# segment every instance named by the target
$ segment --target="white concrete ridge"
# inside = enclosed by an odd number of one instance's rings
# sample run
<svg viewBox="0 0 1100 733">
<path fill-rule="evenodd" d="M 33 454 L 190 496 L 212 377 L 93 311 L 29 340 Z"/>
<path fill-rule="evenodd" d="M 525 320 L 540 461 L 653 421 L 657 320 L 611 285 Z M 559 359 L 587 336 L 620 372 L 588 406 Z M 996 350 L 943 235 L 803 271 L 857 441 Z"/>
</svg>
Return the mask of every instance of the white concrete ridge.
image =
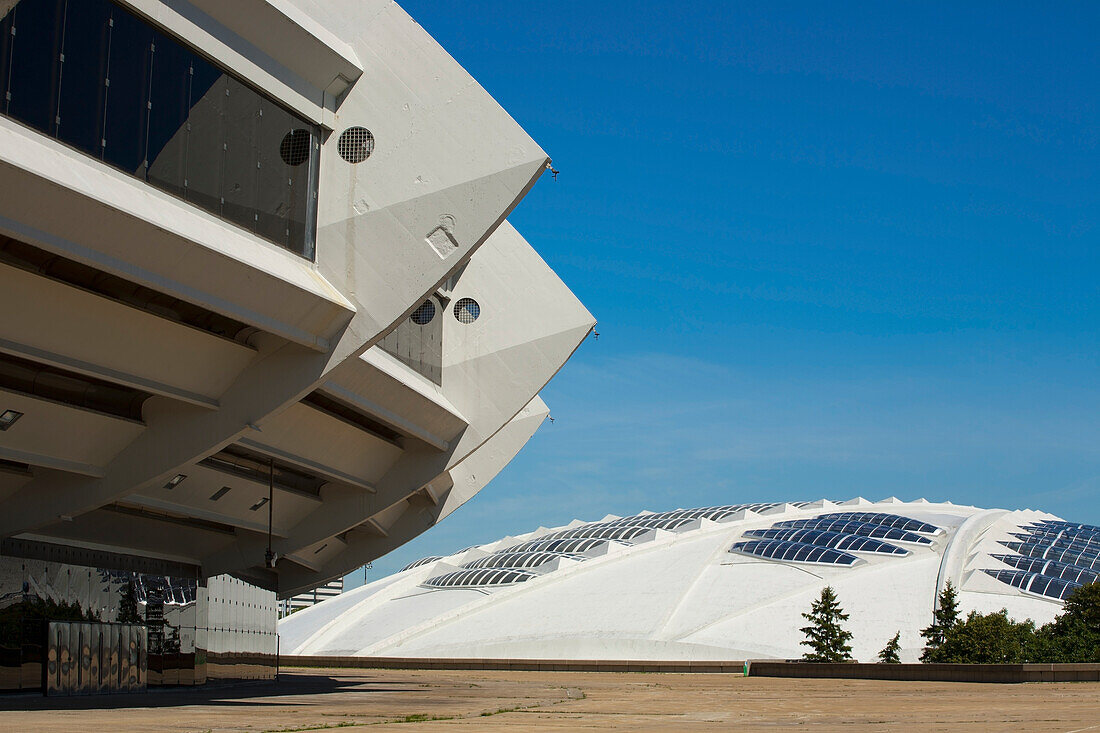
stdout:
<svg viewBox="0 0 1100 733">
<path fill-rule="evenodd" d="M 825 585 L 833 586 L 846 613 L 856 659 L 870 662 L 899 630 L 902 661 L 916 661 L 924 644 L 918 632 L 930 624 L 936 597 L 949 581 L 958 588 L 961 612 L 1007 609 L 1013 618 L 1048 622 L 1061 610 L 1061 596 L 1100 573 L 1100 563 L 1087 547 L 1100 528 L 1064 528 L 1053 515 L 1035 511 L 984 510 L 947 503 L 907 502 L 892 498 L 877 502 L 863 500 L 741 505 L 652 513 L 541 529 L 423 562 L 280 621 L 283 653 L 307 655 L 370 655 L 406 657 L 691 660 L 801 657 L 802 617 Z"/>
</svg>

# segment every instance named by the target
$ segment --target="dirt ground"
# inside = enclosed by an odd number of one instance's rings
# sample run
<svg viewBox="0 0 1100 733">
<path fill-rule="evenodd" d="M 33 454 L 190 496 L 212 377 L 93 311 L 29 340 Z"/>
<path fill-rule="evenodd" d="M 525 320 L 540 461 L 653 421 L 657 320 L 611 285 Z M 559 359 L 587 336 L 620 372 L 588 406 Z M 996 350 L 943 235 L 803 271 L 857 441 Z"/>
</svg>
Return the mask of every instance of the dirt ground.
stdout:
<svg viewBox="0 0 1100 733">
<path fill-rule="evenodd" d="M 720 674 L 657 674 L 355 670 L 288 670 L 276 685 L 257 683 L 202 689 L 171 689 L 140 695 L 54 699 L 32 696 L 0 697 L 0 730 L 33 733 L 189 731 L 231 732 L 295 731 L 366 727 L 403 732 L 469 730 L 773 731 L 797 727 L 808 731 L 982 731 L 1100 733 L 1100 683 L 1064 683 L 1019 685 L 752 678 Z"/>
</svg>

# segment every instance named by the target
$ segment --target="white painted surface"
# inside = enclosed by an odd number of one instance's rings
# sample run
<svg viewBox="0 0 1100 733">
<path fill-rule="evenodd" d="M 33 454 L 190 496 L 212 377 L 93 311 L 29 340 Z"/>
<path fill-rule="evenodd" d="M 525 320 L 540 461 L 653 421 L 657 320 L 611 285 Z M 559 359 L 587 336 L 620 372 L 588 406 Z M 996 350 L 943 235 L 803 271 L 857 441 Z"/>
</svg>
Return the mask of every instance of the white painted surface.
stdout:
<svg viewBox="0 0 1100 733">
<path fill-rule="evenodd" d="M 1011 616 L 1047 623 L 1060 611 L 1060 602 L 1026 594 L 979 571 L 1005 567 L 988 554 L 1006 550 L 994 541 L 1021 524 L 1053 516 L 1038 512 L 984 512 L 974 507 L 918 502 L 855 502 L 839 505 L 823 502 L 804 508 L 787 505 L 758 514 L 751 511 L 719 522 L 702 521 L 673 532 L 660 531 L 649 540 L 557 569 L 539 568 L 540 576 L 517 585 L 477 590 L 428 589 L 423 583 L 485 553 L 472 550 L 384 578 L 354 591 L 330 609 L 321 604 L 279 623 L 287 654 L 592 659 L 699 659 L 800 658 L 802 617 L 825 585 L 832 585 L 850 619 L 844 626 L 854 633 L 853 654 L 860 661 L 872 661 L 895 632 L 901 631 L 902 661 L 916 661 L 924 642 L 918 632 L 930 623 L 941 567 L 961 561 L 968 570 L 959 581 L 961 612 L 1008 609 Z M 767 528 L 777 521 L 807 518 L 830 512 L 862 510 L 898 514 L 942 527 L 932 546 L 902 545 L 912 551 L 905 557 L 855 553 L 864 561 L 851 568 L 767 560 L 728 552 L 745 530 Z M 493 551 L 557 530 L 541 530 L 481 547 Z M 984 533 L 972 534 L 966 521 L 974 517 L 994 517 Z"/>
</svg>

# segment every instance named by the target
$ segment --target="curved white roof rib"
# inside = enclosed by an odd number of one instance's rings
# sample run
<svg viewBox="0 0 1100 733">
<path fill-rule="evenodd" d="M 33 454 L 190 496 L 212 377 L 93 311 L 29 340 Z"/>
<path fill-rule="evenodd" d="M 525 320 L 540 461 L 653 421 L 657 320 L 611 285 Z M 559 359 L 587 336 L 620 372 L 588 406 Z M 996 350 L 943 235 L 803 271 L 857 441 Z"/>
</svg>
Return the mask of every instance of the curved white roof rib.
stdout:
<svg viewBox="0 0 1100 733">
<path fill-rule="evenodd" d="M 1069 524 L 1043 512 L 985 510 L 950 503 L 854 500 L 838 502 L 761 503 L 641 514 L 537 531 L 412 564 L 403 571 L 347 593 L 336 607 L 325 602 L 280 621 L 283 648 L 290 654 L 593 659 L 731 659 L 802 656 L 801 617 L 826 584 L 834 587 L 847 613 L 856 658 L 869 661 L 900 630 L 903 659 L 916 660 L 924 643 L 918 632 L 929 624 L 935 598 L 949 580 L 959 589 L 962 612 L 1008 609 L 1012 616 L 1046 622 L 1059 612 L 1062 600 L 1073 588 L 1100 577 L 1100 528 Z M 523 575 L 485 573 L 483 568 Z"/>
</svg>

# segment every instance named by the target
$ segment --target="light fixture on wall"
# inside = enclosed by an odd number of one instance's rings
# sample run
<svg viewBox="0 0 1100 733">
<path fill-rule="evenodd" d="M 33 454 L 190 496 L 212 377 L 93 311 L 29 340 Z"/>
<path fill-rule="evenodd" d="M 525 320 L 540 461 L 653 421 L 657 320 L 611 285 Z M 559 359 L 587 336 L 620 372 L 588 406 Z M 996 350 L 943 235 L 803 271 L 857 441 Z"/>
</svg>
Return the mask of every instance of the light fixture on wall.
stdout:
<svg viewBox="0 0 1100 733">
<path fill-rule="evenodd" d="M 184 474 L 176 474 L 173 478 L 166 483 L 163 488 L 167 490 L 172 490 L 188 477 Z"/>
<path fill-rule="evenodd" d="M 12 427 L 23 415 L 24 413 L 9 409 L 0 414 L 0 431 L 5 431 Z"/>
</svg>

